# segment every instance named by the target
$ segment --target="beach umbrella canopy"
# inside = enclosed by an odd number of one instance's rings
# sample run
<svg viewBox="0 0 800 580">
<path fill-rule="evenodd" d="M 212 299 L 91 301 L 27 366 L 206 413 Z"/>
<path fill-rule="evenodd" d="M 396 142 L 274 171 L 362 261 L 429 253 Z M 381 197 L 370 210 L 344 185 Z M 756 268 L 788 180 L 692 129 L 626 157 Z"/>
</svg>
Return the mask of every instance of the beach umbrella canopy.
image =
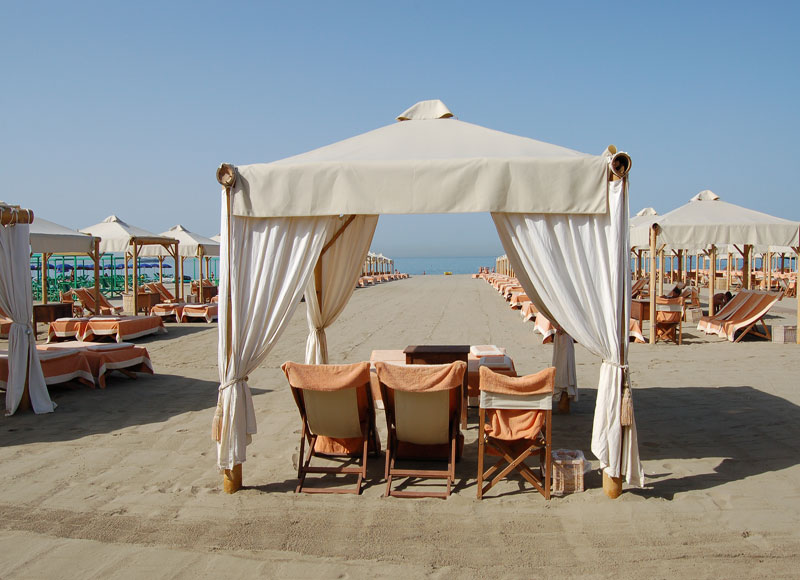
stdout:
<svg viewBox="0 0 800 580">
<path fill-rule="evenodd" d="M 711 245 L 746 244 L 758 246 L 795 246 L 800 244 L 800 222 L 777 217 L 723 201 L 719 196 L 709 190 L 704 190 L 696 195 L 686 204 L 663 215 L 648 223 L 644 222 L 631 229 L 631 246 L 649 246 L 649 233 L 651 225 L 655 222 L 659 227 L 658 242 L 674 249 L 687 248 L 704 248 Z"/>
<path fill-rule="evenodd" d="M 84 253 L 94 252 L 94 237 L 71 229 L 53 222 L 37 217 L 30 226 L 30 234 L 31 252 L 36 253 L 57 253 L 61 254 Z"/>
<path fill-rule="evenodd" d="M 176 239 L 180 242 L 179 249 L 179 255 L 184 257 L 215 256 L 219 256 L 220 243 L 211 239 L 191 231 L 180 224 L 179 223 L 160 235 Z M 162 248 L 153 246 L 148 248 L 143 248 L 141 255 L 153 256 L 158 255 L 166 256 L 169 254 Z"/>
<path fill-rule="evenodd" d="M 134 240 L 147 244 L 157 244 L 175 242 L 170 237 L 157 235 L 144 229 L 133 226 L 120 219 L 115 215 L 111 215 L 100 223 L 81 229 L 81 232 L 93 235 L 101 238 L 100 247 L 100 253 L 109 253 L 114 252 L 123 253 L 132 251 L 132 244 Z"/>
</svg>

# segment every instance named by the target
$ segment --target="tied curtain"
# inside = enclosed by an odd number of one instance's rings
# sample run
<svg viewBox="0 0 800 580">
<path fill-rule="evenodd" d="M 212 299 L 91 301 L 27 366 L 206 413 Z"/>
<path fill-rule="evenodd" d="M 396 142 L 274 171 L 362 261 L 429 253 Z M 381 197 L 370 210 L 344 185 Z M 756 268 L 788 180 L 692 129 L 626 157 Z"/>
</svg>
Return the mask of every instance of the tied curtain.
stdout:
<svg viewBox="0 0 800 580">
<path fill-rule="evenodd" d="M 352 221 L 339 227 L 344 227 L 341 234 L 333 241 L 321 255 L 321 284 L 322 304 L 320 305 L 317 296 L 314 275 L 310 278 L 305 292 L 309 333 L 306 348 L 305 364 L 328 364 L 328 355 L 325 329 L 335 321 L 345 307 L 354 291 L 370 246 L 378 220 L 378 215 L 361 215 L 353 217 Z"/>
<path fill-rule="evenodd" d="M 212 436 L 218 443 L 218 467 L 222 470 L 232 468 L 246 460 L 246 448 L 256 430 L 256 419 L 247 377 L 266 357 L 291 318 L 313 274 L 314 267 L 327 239 L 333 235 L 339 220 L 335 216 L 253 219 L 231 215 L 229 232 L 225 198 L 223 196 L 222 229 L 218 365 L 220 381 L 217 407 L 212 427 Z M 227 332 L 229 316 L 231 325 L 230 338 Z"/>
<path fill-rule="evenodd" d="M 628 260 L 628 213 L 627 194 L 624 180 L 608 183 L 608 212 L 604 214 L 571 215 L 563 214 L 520 214 L 492 213 L 499 236 L 520 281 L 526 280 L 532 287 L 523 286 L 531 298 L 535 295 L 542 304 L 544 312 L 567 333 L 591 352 L 602 358 L 593 426 L 591 450 L 610 477 L 624 476 L 629 485 L 643 486 L 644 474 L 639 458 L 635 421 L 624 428 L 621 423 L 622 387 L 628 367 L 622 364 L 627 358 L 629 325 L 630 267 Z"/>
<path fill-rule="evenodd" d="M 55 404 L 51 401 L 40 364 L 31 322 L 32 306 L 32 293 L 29 266 L 30 248 L 29 227 L 26 223 L 0 227 L 0 307 L 12 321 L 8 338 L 9 373 L 6 390 L 5 409 L 6 415 L 13 415 L 18 408 L 23 396 L 27 377 L 29 393 L 34 413 L 49 413 L 55 409 Z"/>
</svg>

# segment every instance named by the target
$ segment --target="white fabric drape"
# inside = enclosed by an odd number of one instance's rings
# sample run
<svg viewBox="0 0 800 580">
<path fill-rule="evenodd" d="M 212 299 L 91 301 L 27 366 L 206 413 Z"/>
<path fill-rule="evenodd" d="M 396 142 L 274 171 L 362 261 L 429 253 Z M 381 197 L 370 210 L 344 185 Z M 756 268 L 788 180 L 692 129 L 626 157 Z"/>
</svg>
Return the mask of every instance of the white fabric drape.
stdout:
<svg viewBox="0 0 800 580">
<path fill-rule="evenodd" d="M 0 228 L 0 306 L 12 320 L 8 336 L 9 366 L 5 405 L 6 415 L 11 415 L 15 413 L 23 396 L 27 374 L 29 392 L 32 406 L 35 413 L 48 413 L 54 410 L 55 404 L 51 401 L 40 364 L 31 322 L 32 316 L 32 293 L 29 268 L 30 246 L 29 225 L 18 224 Z"/>
<path fill-rule="evenodd" d="M 328 356 L 325 329 L 335 321 L 346 305 L 354 290 L 370 246 L 378 220 L 377 215 L 361 215 L 355 217 L 341 234 L 321 257 L 322 274 L 321 279 L 322 301 L 321 308 L 317 297 L 314 276 L 310 278 L 305 292 L 309 333 L 307 341 L 305 363 L 310 364 L 328 364 Z M 336 229 L 331 231 L 330 238 L 344 225 L 344 219 Z"/>
<path fill-rule="evenodd" d="M 627 361 L 630 282 L 628 258 L 628 206 L 623 181 L 609 183 L 608 213 L 588 215 L 492 213 L 493 218 L 504 248 L 517 272 L 523 269 L 540 298 L 561 328 L 590 351 L 602 358 L 592 436 L 592 451 L 610 477 L 624 476 L 629 484 L 642 486 L 644 474 L 639 459 L 635 422 L 624 429 L 620 422 L 623 378 L 627 369 L 620 365 L 623 358 Z"/>
<path fill-rule="evenodd" d="M 308 217 L 251 219 L 232 216 L 230 236 L 227 230 L 226 204 L 223 196 L 222 229 L 223 248 L 221 259 L 218 360 L 220 384 L 214 431 L 218 441 L 218 465 L 220 469 L 230 469 L 246 460 L 246 448 L 256 430 L 256 419 L 247 377 L 266 357 L 289 321 L 301 298 L 326 239 L 336 224 L 336 217 Z M 228 317 L 231 323 L 230 344 L 227 335 Z"/>
<path fill-rule="evenodd" d="M 575 359 L 574 340 L 562 330 L 559 329 L 554 336 L 552 364 L 556 369 L 553 399 L 560 399 L 562 393 L 566 391 L 570 399 L 577 402 L 579 399 L 579 394 L 577 384 L 577 377 L 575 365 Z"/>
</svg>

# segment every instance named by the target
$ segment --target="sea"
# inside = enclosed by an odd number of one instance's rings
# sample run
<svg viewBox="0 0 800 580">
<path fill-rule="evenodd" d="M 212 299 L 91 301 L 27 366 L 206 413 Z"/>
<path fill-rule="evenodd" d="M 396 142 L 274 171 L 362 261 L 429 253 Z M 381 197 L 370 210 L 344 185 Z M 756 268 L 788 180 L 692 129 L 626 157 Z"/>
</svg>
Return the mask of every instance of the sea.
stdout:
<svg viewBox="0 0 800 580">
<path fill-rule="evenodd" d="M 399 272 L 414 275 L 443 275 L 446 271 L 455 274 L 468 274 L 477 273 L 482 267 L 495 268 L 497 256 L 479 256 L 477 257 L 394 257 L 394 268 Z"/>
</svg>

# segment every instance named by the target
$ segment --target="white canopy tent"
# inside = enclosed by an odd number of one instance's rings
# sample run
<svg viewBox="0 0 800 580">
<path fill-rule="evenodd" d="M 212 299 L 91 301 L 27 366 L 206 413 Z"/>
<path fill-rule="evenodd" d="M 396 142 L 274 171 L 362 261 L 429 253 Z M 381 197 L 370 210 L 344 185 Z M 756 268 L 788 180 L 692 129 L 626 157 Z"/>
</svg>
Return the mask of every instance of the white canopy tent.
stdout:
<svg viewBox="0 0 800 580">
<path fill-rule="evenodd" d="M 42 253 L 42 265 L 43 269 L 42 284 L 42 303 L 48 303 L 48 260 L 54 254 L 87 254 L 92 260 L 94 264 L 94 288 L 95 302 L 99 303 L 100 284 L 99 286 L 100 238 L 84 233 L 79 232 L 38 217 L 30 226 L 30 233 L 31 253 Z"/>
<path fill-rule="evenodd" d="M 712 266 L 709 292 L 713 297 L 716 274 L 716 252 L 718 247 L 732 245 L 742 254 L 746 270 L 745 277 L 749 284 L 749 256 L 754 246 L 790 246 L 797 253 L 800 249 L 800 222 L 777 217 L 722 201 L 720 197 L 709 190 L 704 190 L 691 198 L 688 203 L 665 214 L 650 223 L 643 222 L 631 229 L 631 246 L 650 245 L 650 256 L 655 256 L 658 251 L 664 248 L 707 248 Z M 650 318 L 651 322 L 650 343 L 655 341 L 653 320 L 655 316 L 655 292 L 651 292 Z M 651 288 L 655 288 L 655 268 L 651 268 Z M 800 322 L 800 307 L 797 315 Z"/>
<path fill-rule="evenodd" d="M 644 482 L 631 406 L 622 403 L 630 400 L 627 361 L 630 282 L 626 177 L 631 158 L 611 147 L 599 157 L 457 121 L 439 100 L 417 104 L 397 118 L 400 122 L 310 152 L 273 163 L 242 166 L 222 165 L 217 176 L 223 186 L 219 364 L 221 385 L 212 433 L 218 444 L 218 465 L 225 473 L 225 490 L 234 492 L 241 484 L 241 464 L 246 460 L 246 447 L 257 426 L 246 376 L 267 356 L 305 292 L 310 326 L 307 362 L 325 363 L 324 330 L 340 312 L 352 292 L 380 214 L 491 212 L 505 249 L 519 280 L 539 309 L 602 360 L 591 449 L 604 467 L 609 496 L 621 491 L 621 476 L 636 486 Z"/>
<path fill-rule="evenodd" d="M 8 363 L 9 371 L 5 396 L 5 413 L 10 416 L 18 410 L 32 406 L 35 413 L 48 413 L 54 410 L 55 404 L 51 401 L 39 360 L 32 324 L 32 296 L 29 265 L 30 249 L 30 239 L 29 226 L 34 220 L 33 212 L 0 202 L 0 307 L 12 321 L 8 338 Z"/>
<path fill-rule="evenodd" d="M 200 262 L 200 279 L 201 285 L 203 280 L 203 258 L 206 258 L 206 278 L 208 273 L 208 260 L 212 257 L 218 257 L 220 253 L 220 242 L 193 232 L 179 224 L 159 235 L 169 238 L 173 238 L 179 241 L 178 250 L 179 260 L 176 264 L 175 278 L 183 281 L 184 263 L 184 258 L 198 258 Z M 142 249 L 140 256 L 157 256 L 159 260 L 159 270 L 160 278 L 163 271 L 163 258 L 171 255 L 167 248 L 160 246 L 150 246 Z"/>
<path fill-rule="evenodd" d="M 133 295 L 134 315 L 138 314 L 138 258 L 144 246 L 154 245 L 164 247 L 177 263 L 178 259 L 179 244 L 176 239 L 164 236 L 160 236 L 126 223 L 115 215 L 111 215 L 101 222 L 80 230 L 82 232 L 102 238 L 98 249 L 101 254 L 112 252 L 124 253 L 125 257 L 125 290 L 128 290 L 127 264 L 129 259 L 133 259 Z M 175 281 L 175 287 L 176 297 L 179 293 L 179 283 L 177 275 Z"/>
</svg>

